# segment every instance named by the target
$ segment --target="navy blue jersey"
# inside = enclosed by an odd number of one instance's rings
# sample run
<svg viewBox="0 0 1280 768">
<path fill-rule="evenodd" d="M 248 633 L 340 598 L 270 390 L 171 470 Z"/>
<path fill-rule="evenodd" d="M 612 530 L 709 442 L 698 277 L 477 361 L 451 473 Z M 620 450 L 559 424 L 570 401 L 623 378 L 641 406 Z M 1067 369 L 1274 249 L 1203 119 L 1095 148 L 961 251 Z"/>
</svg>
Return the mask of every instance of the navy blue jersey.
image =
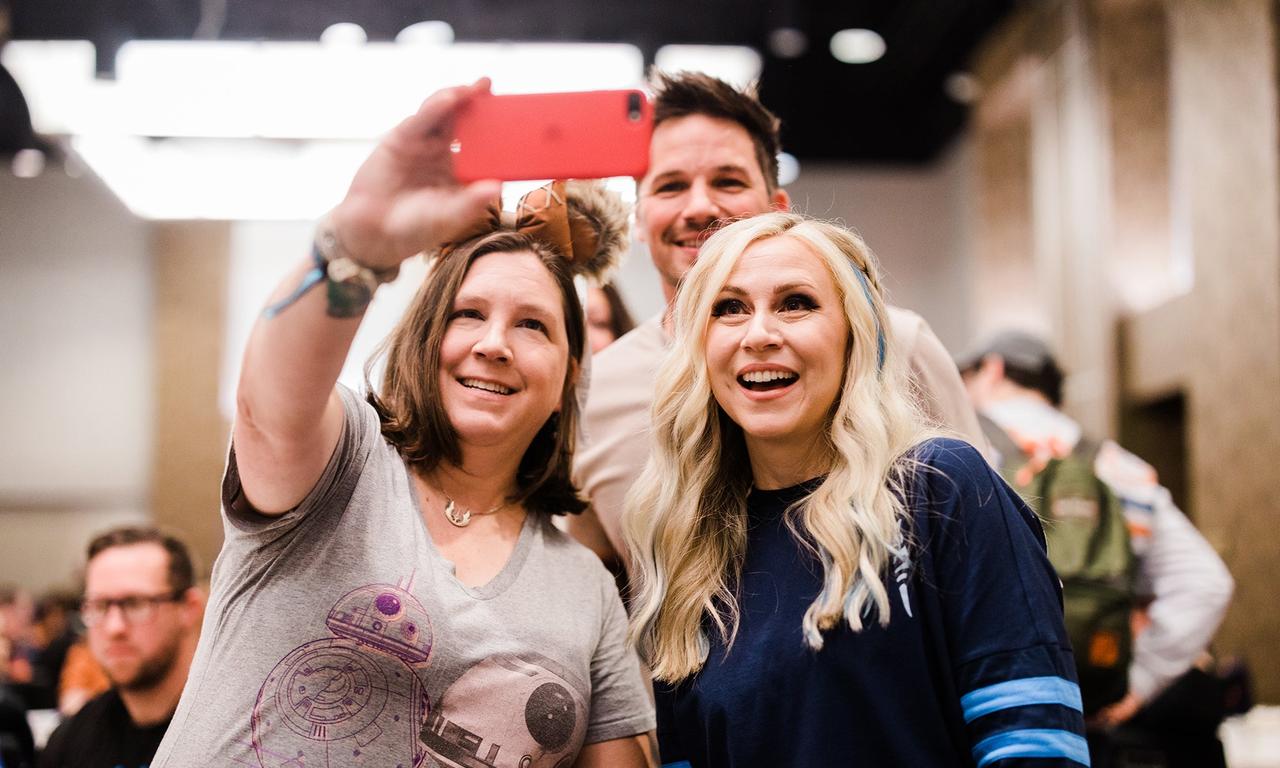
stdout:
<svg viewBox="0 0 1280 768">
<path fill-rule="evenodd" d="M 710 656 L 700 672 L 674 686 L 656 685 L 660 749 L 664 765 L 703 768 L 803 766 L 1074 768 L 1089 764 L 1079 690 L 1063 621 L 1059 582 L 1046 556 L 1043 533 L 1035 516 L 969 445 L 956 440 L 932 440 L 916 451 L 922 465 L 906 494 L 911 515 L 909 561 L 894 561 L 883 578 L 892 600 L 888 626 L 872 621 L 858 633 L 844 623 L 824 633 L 824 649 L 815 653 L 804 643 L 801 618 L 821 588 L 822 565 L 785 526 L 782 512 L 811 489 L 811 484 L 778 491 L 753 491 L 747 504 L 750 521 L 747 551 L 738 588 L 741 613 L 739 631 L 731 650 L 710 630 Z"/>
</svg>

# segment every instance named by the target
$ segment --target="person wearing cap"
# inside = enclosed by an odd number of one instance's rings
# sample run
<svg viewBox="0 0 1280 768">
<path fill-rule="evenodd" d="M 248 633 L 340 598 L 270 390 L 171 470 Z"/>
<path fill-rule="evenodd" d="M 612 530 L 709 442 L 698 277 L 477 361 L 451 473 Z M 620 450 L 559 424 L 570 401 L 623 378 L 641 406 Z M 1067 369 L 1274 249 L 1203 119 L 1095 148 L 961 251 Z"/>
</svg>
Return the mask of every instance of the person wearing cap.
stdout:
<svg viewBox="0 0 1280 768">
<path fill-rule="evenodd" d="M 445 766 L 643 768 L 654 718 L 647 688 L 625 643 L 626 617 L 612 578 L 593 554 L 559 531 L 550 519 L 585 507 L 569 480 L 587 332 L 573 278 L 607 266 L 625 241 L 626 207 L 597 183 L 555 182 L 527 194 L 513 218 L 499 210 L 497 183 L 459 184 L 453 175 L 450 138 L 456 113 L 489 87 L 485 79 L 470 86 L 441 90 L 382 139 L 356 174 L 345 197 L 322 223 L 311 254 L 280 285 L 254 327 L 245 352 L 230 451 L 222 488 L 224 545 L 212 574 L 210 603 L 200 647 L 176 713 L 151 768 L 209 765 L 278 766 Z M 402 261 L 425 252 L 433 259 L 414 300 L 386 343 L 382 385 L 360 395 L 336 381 L 375 289 L 395 276 Z"/>
<path fill-rule="evenodd" d="M 1093 464 L 1094 474 L 1107 485 L 1121 503 L 1137 565 L 1136 598 L 1147 604 L 1145 626 L 1135 637 L 1128 692 L 1122 699 L 1101 709 L 1093 720 L 1099 726 L 1115 726 L 1130 720 L 1140 709 L 1190 669 L 1204 651 L 1222 621 L 1233 590 L 1233 581 L 1220 557 L 1175 504 L 1168 489 L 1159 484 L 1155 468 L 1109 439 L 1099 445 Z M 1070 454 L 1084 438 L 1080 425 L 1060 410 L 1065 375 L 1048 345 L 1036 336 L 1017 330 L 998 334 L 958 361 L 968 394 L 996 445 L 1017 446 L 1032 461 L 1044 462 Z M 1003 456 L 1003 464 L 1022 457 Z"/>
</svg>

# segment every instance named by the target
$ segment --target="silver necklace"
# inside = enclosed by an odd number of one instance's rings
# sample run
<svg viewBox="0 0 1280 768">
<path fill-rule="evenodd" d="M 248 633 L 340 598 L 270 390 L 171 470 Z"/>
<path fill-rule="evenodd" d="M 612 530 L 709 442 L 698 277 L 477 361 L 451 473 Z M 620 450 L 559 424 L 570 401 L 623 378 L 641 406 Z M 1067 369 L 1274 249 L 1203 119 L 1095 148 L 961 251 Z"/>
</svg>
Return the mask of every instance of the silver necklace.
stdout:
<svg viewBox="0 0 1280 768">
<path fill-rule="evenodd" d="M 507 506 L 507 502 L 503 501 L 486 511 L 479 513 L 473 513 L 469 508 L 461 507 L 446 495 L 443 510 L 443 514 L 450 523 L 457 527 L 466 527 L 474 516 L 485 516 L 494 514 Z"/>
</svg>

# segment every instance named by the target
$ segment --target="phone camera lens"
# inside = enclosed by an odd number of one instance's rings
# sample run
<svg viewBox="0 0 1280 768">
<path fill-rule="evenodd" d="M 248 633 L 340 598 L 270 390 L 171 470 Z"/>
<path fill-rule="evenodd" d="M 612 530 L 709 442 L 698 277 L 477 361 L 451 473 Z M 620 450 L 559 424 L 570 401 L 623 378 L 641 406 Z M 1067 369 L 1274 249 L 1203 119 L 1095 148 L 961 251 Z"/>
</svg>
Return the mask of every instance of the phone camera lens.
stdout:
<svg viewBox="0 0 1280 768">
<path fill-rule="evenodd" d="M 628 118 L 633 122 L 640 121 L 642 114 L 641 108 L 642 104 L 642 95 L 637 92 L 628 93 Z"/>
</svg>

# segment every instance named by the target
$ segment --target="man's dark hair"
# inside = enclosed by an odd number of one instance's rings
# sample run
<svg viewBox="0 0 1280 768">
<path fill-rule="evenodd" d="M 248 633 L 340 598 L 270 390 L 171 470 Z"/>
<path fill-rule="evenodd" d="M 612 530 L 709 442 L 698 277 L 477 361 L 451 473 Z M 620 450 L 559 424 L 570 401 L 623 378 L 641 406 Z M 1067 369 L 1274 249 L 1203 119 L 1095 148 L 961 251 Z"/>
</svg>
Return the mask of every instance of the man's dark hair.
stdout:
<svg viewBox="0 0 1280 768">
<path fill-rule="evenodd" d="M 99 554 L 108 549 L 138 544 L 153 543 L 163 548 L 169 556 L 168 573 L 169 586 L 177 596 L 182 594 L 195 585 L 195 570 L 189 550 L 185 543 L 173 535 L 152 526 L 121 526 L 107 531 L 95 537 L 90 543 L 87 550 L 87 561 L 90 561 Z"/>
<path fill-rule="evenodd" d="M 1054 407 L 1062 407 L 1062 396 L 1063 374 L 1056 366 L 1047 365 L 1036 368 L 1023 368 L 1016 365 L 1010 366 L 1006 360 L 1005 371 L 1005 377 L 1019 385 L 1040 392 Z"/>
<path fill-rule="evenodd" d="M 999 333 L 983 345 L 957 360 L 957 366 L 963 375 L 977 370 L 988 355 L 999 355 L 1003 361 L 1005 378 L 1023 387 L 1037 391 L 1056 407 L 1060 407 L 1062 403 L 1062 392 L 1065 375 L 1048 344 L 1038 336 L 1023 331 L 1012 330 Z"/>
<path fill-rule="evenodd" d="M 651 73 L 651 89 L 654 95 L 654 128 L 664 121 L 694 115 L 699 115 L 731 121 L 741 126 L 748 134 L 755 148 L 757 159 L 769 192 L 778 186 L 778 154 L 780 150 L 780 120 L 759 101 L 754 86 L 742 91 L 722 80 L 702 73 L 690 72 L 665 73 L 655 69 Z"/>
</svg>

